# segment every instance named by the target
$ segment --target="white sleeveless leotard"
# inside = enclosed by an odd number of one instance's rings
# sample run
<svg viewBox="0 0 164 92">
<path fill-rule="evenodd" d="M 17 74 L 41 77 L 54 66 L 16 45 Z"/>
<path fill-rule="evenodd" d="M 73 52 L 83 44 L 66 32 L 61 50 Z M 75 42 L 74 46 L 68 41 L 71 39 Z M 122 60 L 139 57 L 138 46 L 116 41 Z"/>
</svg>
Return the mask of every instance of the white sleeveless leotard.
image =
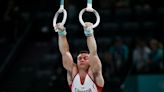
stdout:
<svg viewBox="0 0 164 92">
<path fill-rule="evenodd" d="M 78 73 L 73 80 L 71 87 L 71 91 L 74 92 L 102 92 L 100 91 L 102 90 L 98 89 L 102 87 L 98 87 L 93 81 L 89 75 L 87 74 L 83 84 L 81 84 L 80 76 Z"/>
</svg>

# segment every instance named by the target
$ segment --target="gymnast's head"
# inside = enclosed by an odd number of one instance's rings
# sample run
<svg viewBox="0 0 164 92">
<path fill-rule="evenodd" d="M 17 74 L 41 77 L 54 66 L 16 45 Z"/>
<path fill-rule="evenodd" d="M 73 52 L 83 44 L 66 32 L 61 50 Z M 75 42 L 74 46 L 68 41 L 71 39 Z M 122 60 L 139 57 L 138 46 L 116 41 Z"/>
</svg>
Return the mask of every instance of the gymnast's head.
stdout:
<svg viewBox="0 0 164 92">
<path fill-rule="evenodd" d="M 90 66 L 89 63 L 89 52 L 87 51 L 80 51 L 79 55 L 77 57 L 77 65 L 78 69 L 81 69 L 88 70 L 89 66 Z"/>
</svg>

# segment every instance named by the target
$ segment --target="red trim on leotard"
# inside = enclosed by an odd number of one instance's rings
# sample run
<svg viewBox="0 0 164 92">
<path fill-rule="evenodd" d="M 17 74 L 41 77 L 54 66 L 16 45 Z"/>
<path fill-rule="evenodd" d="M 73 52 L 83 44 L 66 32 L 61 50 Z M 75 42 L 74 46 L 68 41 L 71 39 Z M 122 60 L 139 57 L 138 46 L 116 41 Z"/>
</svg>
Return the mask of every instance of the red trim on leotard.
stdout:
<svg viewBox="0 0 164 92">
<path fill-rule="evenodd" d="M 90 76 L 89 73 L 88 75 L 92 81 L 93 81 L 97 88 L 98 92 L 102 92 L 102 88 L 104 88 L 98 85 L 97 84 Z"/>
<path fill-rule="evenodd" d="M 74 79 L 78 73 L 75 73 L 77 74 L 73 77 L 72 82 L 69 86 L 72 91 L 72 86 Z"/>
<path fill-rule="evenodd" d="M 95 84 L 98 91 L 98 92 L 102 92 L 103 87 L 100 86 L 95 83 L 95 81 L 93 81 L 89 74 L 88 75 Z M 69 85 L 69 86 L 72 91 L 72 84 L 73 82 Z M 74 79 L 75 77 L 78 73 L 74 76 L 73 81 Z"/>
<path fill-rule="evenodd" d="M 101 87 L 96 84 L 96 85 L 98 92 L 102 92 L 103 87 Z"/>
<path fill-rule="evenodd" d="M 69 86 L 69 87 L 72 91 L 72 82 Z"/>
<path fill-rule="evenodd" d="M 95 84 L 97 88 L 98 92 L 102 92 L 102 88 L 104 87 L 101 87 L 96 84 Z M 72 84 L 70 84 L 69 87 L 72 91 Z"/>
</svg>

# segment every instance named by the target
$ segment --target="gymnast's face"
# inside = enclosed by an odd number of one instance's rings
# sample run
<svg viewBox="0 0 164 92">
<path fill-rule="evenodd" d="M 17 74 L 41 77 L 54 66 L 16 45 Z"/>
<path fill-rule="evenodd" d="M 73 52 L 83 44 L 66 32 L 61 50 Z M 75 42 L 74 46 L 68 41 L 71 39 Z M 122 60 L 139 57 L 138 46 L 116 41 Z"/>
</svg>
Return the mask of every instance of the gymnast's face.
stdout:
<svg viewBox="0 0 164 92">
<path fill-rule="evenodd" d="M 77 65 L 79 69 L 83 69 L 87 70 L 89 67 L 89 54 L 87 53 L 82 53 L 78 55 L 77 60 Z"/>
</svg>

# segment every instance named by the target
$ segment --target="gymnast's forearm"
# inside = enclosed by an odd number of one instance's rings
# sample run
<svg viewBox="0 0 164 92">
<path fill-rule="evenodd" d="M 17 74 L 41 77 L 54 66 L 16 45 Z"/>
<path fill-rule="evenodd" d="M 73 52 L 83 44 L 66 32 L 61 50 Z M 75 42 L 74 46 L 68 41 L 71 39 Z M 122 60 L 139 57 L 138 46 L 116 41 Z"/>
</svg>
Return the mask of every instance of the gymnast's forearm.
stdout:
<svg viewBox="0 0 164 92">
<path fill-rule="evenodd" d="M 58 39 L 59 39 L 58 44 L 59 42 L 59 49 L 62 55 L 66 54 L 66 52 L 69 52 L 69 47 L 68 42 L 66 36 L 59 36 Z"/>
<path fill-rule="evenodd" d="M 56 30 L 58 33 L 58 41 L 59 49 L 62 55 L 66 54 L 66 52 L 69 52 L 69 47 L 68 42 L 66 36 L 67 35 L 66 28 L 60 23 L 57 24 L 57 29 Z"/>
<path fill-rule="evenodd" d="M 97 53 L 97 46 L 94 35 L 87 37 L 87 43 L 89 51 L 91 55 L 96 55 Z"/>
<path fill-rule="evenodd" d="M 84 33 L 87 38 L 87 44 L 89 51 L 91 55 L 96 55 L 97 53 L 97 46 L 96 41 L 94 36 L 94 32 L 93 27 L 92 29 L 93 24 L 89 22 L 86 22 L 84 28 Z"/>
</svg>

